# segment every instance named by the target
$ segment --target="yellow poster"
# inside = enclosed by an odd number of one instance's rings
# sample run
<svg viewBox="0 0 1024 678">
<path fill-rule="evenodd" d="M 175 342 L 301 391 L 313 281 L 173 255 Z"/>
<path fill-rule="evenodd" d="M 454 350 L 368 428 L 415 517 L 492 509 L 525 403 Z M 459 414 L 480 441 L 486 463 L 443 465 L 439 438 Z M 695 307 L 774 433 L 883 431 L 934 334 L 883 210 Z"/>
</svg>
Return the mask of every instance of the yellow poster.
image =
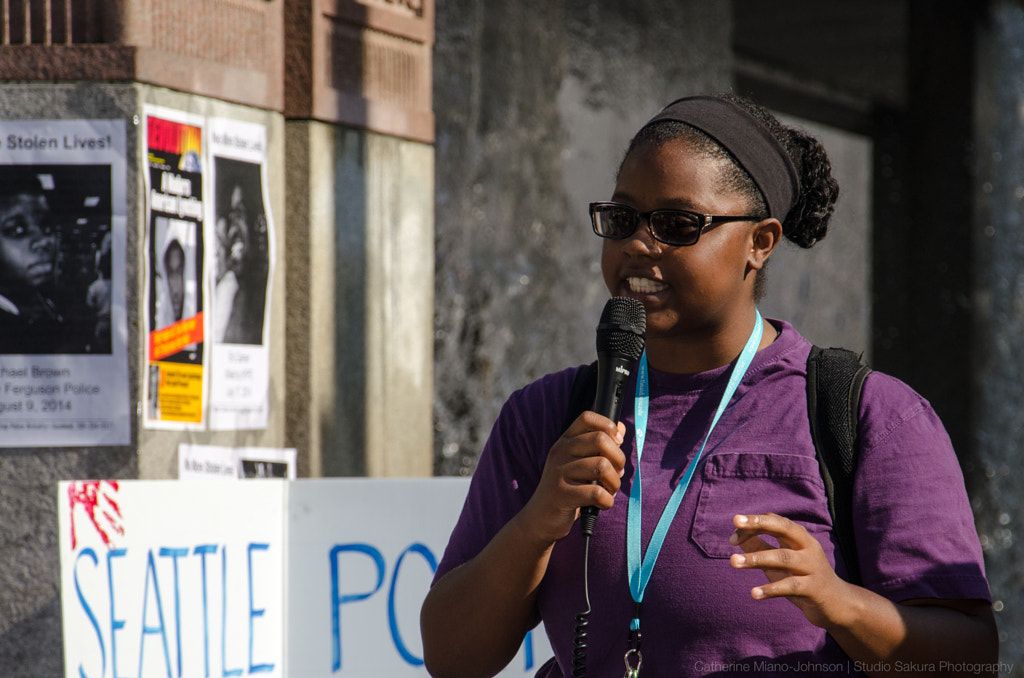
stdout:
<svg viewBox="0 0 1024 678">
<path fill-rule="evenodd" d="M 149 418 L 153 420 L 193 423 L 202 421 L 203 366 L 170 362 L 151 362 L 150 367 L 150 376 L 153 381 L 149 403 Z"/>
<path fill-rule="evenodd" d="M 204 209 L 203 125 L 202 118 L 160 108 L 147 108 L 146 121 L 147 272 L 147 363 L 149 371 L 145 425 L 150 428 L 205 428 L 204 346 L 205 342 L 203 229 Z"/>
</svg>

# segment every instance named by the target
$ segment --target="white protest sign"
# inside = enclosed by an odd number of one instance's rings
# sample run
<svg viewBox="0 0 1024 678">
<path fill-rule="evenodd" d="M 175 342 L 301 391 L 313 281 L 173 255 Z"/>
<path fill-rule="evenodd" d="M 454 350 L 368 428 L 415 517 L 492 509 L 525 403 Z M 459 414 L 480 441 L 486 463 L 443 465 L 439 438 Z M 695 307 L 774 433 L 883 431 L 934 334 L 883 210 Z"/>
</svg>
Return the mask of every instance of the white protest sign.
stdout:
<svg viewBox="0 0 1024 678">
<path fill-rule="evenodd" d="M 425 677 L 419 629 L 419 609 L 468 489 L 467 479 L 389 480 L 351 479 L 281 480 L 66 482 L 59 485 L 59 517 L 66 676 L 77 678 L 198 678 L 253 675 L 288 678 Z M 531 676 L 552 653 L 542 629 L 537 628 L 501 676 Z"/>
<path fill-rule="evenodd" d="M 308 480 L 293 486 L 289 518 L 289 603 L 302 607 L 304 614 L 289 614 L 288 650 L 290 676 L 297 678 L 327 678 L 331 676 L 362 678 L 425 676 L 419 628 L 419 610 L 468 490 L 468 479 L 453 479 L 364 481 L 356 479 Z M 501 676 L 532 676 L 541 662 L 552 654 L 542 629 L 536 629 Z"/>
<path fill-rule="evenodd" d="M 272 481 L 205 483 L 180 483 L 176 481 L 104 482 L 67 482 L 59 485 L 61 572 L 66 676 L 85 678 L 169 676 L 285 676 L 283 660 L 284 592 L 284 527 L 285 483 Z"/>
</svg>

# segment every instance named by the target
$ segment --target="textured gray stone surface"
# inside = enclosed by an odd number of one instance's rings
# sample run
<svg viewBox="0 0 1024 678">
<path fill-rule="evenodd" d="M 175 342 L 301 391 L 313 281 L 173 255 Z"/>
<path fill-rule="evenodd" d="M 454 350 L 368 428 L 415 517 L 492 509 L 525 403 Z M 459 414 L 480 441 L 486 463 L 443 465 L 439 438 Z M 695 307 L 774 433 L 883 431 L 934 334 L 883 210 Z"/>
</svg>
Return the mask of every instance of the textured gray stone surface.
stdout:
<svg viewBox="0 0 1024 678">
<path fill-rule="evenodd" d="M 600 243 L 590 230 L 587 204 L 610 196 L 617 167 L 631 134 L 664 104 L 681 95 L 728 89 L 731 80 L 730 9 L 727 3 L 637 1 L 629 3 L 554 2 L 494 3 L 481 0 L 452 0 L 437 4 L 435 57 L 436 171 L 435 437 L 436 472 L 450 475 L 469 474 L 501 404 L 511 391 L 552 370 L 593 360 L 594 330 L 607 295 L 598 266 Z"/>
<path fill-rule="evenodd" d="M 978 180 L 975 189 L 975 226 L 971 243 L 975 250 L 975 289 L 972 298 L 976 347 L 971 359 L 974 377 L 974 439 L 976 466 L 968 478 L 1000 632 L 1002 662 L 1013 664 L 1012 675 L 1024 675 L 1024 542 L 1024 494 L 1021 490 L 1022 441 L 1024 437 L 1024 221 L 1024 95 L 1020 82 L 1024 67 L 1024 9 L 1016 2 L 994 2 L 981 43 L 979 95 L 976 103 Z"/>
</svg>

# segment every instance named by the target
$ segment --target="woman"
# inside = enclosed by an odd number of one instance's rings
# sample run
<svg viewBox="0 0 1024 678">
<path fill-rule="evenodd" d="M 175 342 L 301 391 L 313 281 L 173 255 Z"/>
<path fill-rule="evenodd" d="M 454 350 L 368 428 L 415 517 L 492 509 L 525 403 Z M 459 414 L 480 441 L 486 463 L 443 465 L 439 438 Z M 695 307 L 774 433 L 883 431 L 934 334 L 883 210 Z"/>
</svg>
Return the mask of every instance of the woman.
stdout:
<svg viewBox="0 0 1024 678">
<path fill-rule="evenodd" d="M 681 98 L 661 111 L 631 141 L 610 202 L 591 205 L 595 231 L 605 238 L 601 269 L 611 295 L 637 298 L 647 314 L 646 354 L 631 392 L 627 394 L 620 424 L 586 411 L 563 432 L 562 422 L 576 368 L 548 376 L 514 394 L 505 405 L 482 454 L 466 504 L 421 612 L 426 665 L 434 676 L 487 676 L 498 672 L 514 655 L 526 631 L 542 619 L 556 655 L 537 675 L 568 676 L 573 670 L 574 615 L 584 609 L 582 536 L 573 527 L 582 506 L 603 508 L 589 550 L 589 585 L 593 607 L 587 630 L 586 676 L 617 677 L 630 668 L 645 676 L 764 675 L 975 673 L 980 665 L 993 674 L 998 648 L 981 553 L 955 454 L 930 405 L 905 385 L 875 371 L 865 381 L 859 420 L 859 460 L 853 502 L 862 587 L 839 577 L 848 569 L 836 549 L 806 413 L 806 360 L 811 347 L 786 321 L 763 321 L 757 311 L 766 263 L 783 236 L 806 248 L 824 237 L 838 191 L 825 151 L 813 137 L 782 125 L 760 107 L 730 96 Z M 664 511 L 675 491 L 679 509 Z M 660 547 L 650 545 L 656 531 L 665 538 Z"/>
</svg>

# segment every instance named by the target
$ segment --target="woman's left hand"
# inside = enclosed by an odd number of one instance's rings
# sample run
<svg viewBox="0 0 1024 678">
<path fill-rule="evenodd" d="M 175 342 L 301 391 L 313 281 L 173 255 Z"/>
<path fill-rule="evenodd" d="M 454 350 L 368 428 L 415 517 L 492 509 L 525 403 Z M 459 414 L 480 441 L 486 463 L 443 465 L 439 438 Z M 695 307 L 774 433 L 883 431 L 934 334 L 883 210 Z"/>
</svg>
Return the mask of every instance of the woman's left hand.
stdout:
<svg viewBox="0 0 1024 678">
<path fill-rule="evenodd" d="M 759 600 L 784 597 L 798 607 L 812 624 L 827 629 L 844 624 L 840 616 L 849 609 L 844 602 L 850 599 L 852 585 L 839 578 L 826 556 L 821 545 L 804 527 L 780 515 L 769 514 L 735 515 L 732 521 L 737 528 L 730 537 L 730 543 L 741 548 L 745 553 L 731 555 L 730 562 L 735 569 L 762 569 L 770 583 L 751 589 L 752 597 Z M 760 538 L 762 534 L 775 538 L 779 544 L 778 549 Z"/>
</svg>

